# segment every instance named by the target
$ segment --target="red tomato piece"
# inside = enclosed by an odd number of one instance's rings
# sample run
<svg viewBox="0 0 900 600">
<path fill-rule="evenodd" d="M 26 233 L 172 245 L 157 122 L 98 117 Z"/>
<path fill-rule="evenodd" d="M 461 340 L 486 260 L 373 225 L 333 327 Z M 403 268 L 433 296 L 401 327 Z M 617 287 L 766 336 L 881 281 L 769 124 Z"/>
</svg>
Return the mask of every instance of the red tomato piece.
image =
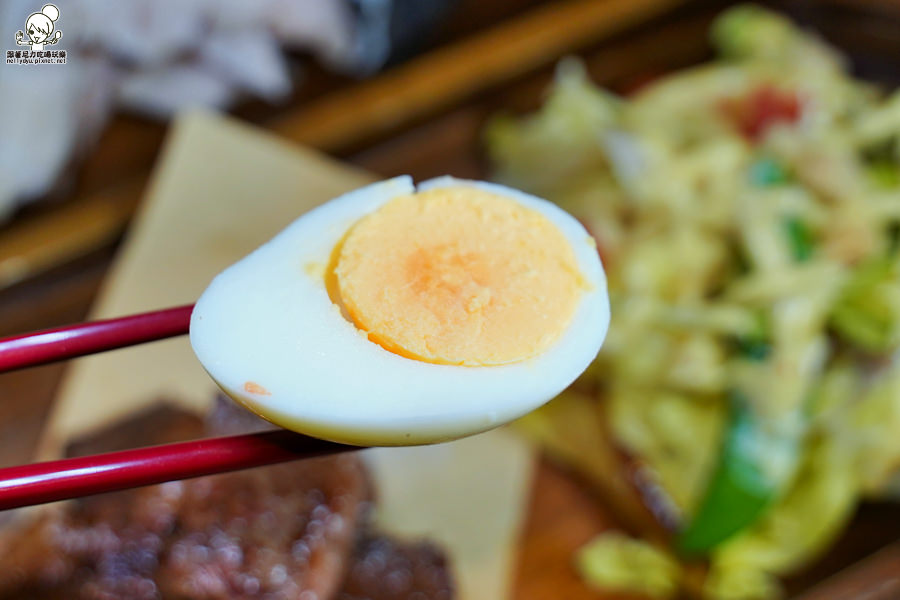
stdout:
<svg viewBox="0 0 900 600">
<path fill-rule="evenodd" d="M 762 85 L 743 98 L 729 99 L 723 101 L 721 107 L 723 111 L 735 124 L 744 137 L 751 141 L 759 141 L 771 126 L 777 123 L 795 123 L 801 118 L 803 108 L 802 103 L 797 93 L 779 90 L 771 85 Z"/>
</svg>

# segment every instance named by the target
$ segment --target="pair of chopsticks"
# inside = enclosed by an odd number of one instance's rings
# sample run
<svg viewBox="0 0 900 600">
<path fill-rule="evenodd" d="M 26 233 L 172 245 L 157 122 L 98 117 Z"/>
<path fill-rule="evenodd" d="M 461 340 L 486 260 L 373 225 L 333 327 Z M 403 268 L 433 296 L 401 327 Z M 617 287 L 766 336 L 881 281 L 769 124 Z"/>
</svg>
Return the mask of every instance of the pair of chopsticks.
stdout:
<svg viewBox="0 0 900 600">
<path fill-rule="evenodd" d="M 201 476 L 352 450 L 357 447 L 320 440 L 283 430 L 214 438 L 11 467 L 0 469 L 0 510 L 4 510 L 175 480 Z M 113 319 L 76 324 L 0 339 L 0 373 L 172 337 L 188 333 L 192 305 L 173 308 Z"/>
</svg>

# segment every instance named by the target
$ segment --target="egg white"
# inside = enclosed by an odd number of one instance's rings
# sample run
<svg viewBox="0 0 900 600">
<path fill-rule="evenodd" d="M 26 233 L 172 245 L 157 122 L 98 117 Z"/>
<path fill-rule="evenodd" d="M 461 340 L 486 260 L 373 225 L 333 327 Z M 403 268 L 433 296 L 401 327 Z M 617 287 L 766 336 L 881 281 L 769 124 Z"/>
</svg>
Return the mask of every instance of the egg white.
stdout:
<svg viewBox="0 0 900 600">
<path fill-rule="evenodd" d="M 552 203 L 501 185 L 442 177 L 419 184 L 418 190 L 471 185 L 509 198 L 541 213 L 560 229 L 572 246 L 579 269 L 590 288 L 583 294 L 569 327 L 548 350 L 528 360 L 501 366 L 472 367 L 431 364 L 399 356 L 372 342 L 340 312 L 327 293 L 322 274 L 336 245 L 355 222 L 395 197 L 415 192 L 411 177 L 401 176 L 347 193 L 303 215 L 268 242 L 217 276 L 197 302 L 191 319 L 190 340 L 198 359 L 217 384 L 230 396 L 259 415 L 283 427 L 325 439 L 359 445 L 405 445 L 440 442 L 484 431 L 512 420 L 542 405 L 569 385 L 594 359 L 606 335 L 610 315 L 605 276 L 592 239 L 579 222 Z M 262 386 L 270 395 L 249 393 L 243 388 L 248 381 Z"/>
</svg>

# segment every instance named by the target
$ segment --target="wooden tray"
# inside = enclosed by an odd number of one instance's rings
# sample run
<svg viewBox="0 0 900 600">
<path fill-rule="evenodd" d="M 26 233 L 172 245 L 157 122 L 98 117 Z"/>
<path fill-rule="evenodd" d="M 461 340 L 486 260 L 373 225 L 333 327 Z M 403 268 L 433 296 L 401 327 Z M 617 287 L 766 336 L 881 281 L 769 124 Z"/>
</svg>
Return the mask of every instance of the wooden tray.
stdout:
<svg viewBox="0 0 900 600">
<path fill-rule="evenodd" d="M 557 58 L 571 51 L 584 56 L 594 79 L 605 85 L 624 90 L 646 76 L 693 64 L 707 57 L 706 31 L 712 16 L 729 2 L 660 0 L 572 0 L 538 5 L 475 34 L 456 40 L 365 83 L 332 81 L 319 85 L 319 94 L 270 120 L 255 119 L 288 138 L 327 150 L 356 165 L 386 176 L 408 172 L 418 180 L 443 173 L 484 179 L 488 174 L 479 137 L 486 118 L 499 110 L 526 111 L 538 106 Z M 0 234 L 0 303 L 0 335 L 82 319 L 97 290 L 117 239 L 138 199 L 164 133 L 160 127 L 133 119 L 118 119 L 85 167 L 72 195 L 54 208 L 34 210 Z M 571 552 L 598 532 L 619 525 L 603 504 L 563 470 L 544 462 L 540 467 L 521 549 L 516 598 L 599 598 L 579 582 L 570 563 Z M 862 75 L 896 84 L 900 46 L 900 8 L 890 2 L 838 0 L 816 2 L 799 0 L 772 4 L 813 25 L 850 54 Z M 54 364 L 0 377 L 0 466 L 28 461 L 64 366 Z M 900 537 L 900 512 L 893 505 L 864 505 L 846 535 L 817 565 L 787 582 L 791 593 L 798 593 Z M 885 551 L 874 566 L 832 587 L 869 583 L 899 569 L 898 551 Z M 809 598 L 848 597 L 848 592 L 833 595 L 826 589 Z M 474 15 L 479 3 L 464 3 Z M 516 3 L 502 2 L 506 11 Z"/>
</svg>

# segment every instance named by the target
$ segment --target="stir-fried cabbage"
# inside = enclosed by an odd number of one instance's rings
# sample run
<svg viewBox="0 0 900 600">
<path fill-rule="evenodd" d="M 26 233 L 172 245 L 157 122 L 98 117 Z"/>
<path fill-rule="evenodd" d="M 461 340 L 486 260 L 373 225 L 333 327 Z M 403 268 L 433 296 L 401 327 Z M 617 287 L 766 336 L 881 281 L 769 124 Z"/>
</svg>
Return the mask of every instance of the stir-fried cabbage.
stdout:
<svg viewBox="0 0 900 600">
<path fill-rule="evenodd" d="M 900 93 L 885 97 L 872 86 L 850 78 L 841 54 L 780 16 L 755 6 L 740 6 L 723 13 L 711 30 L 720 60 L 659 79 L 627 99 L 594 87 L 578 61 L 564 61 L 542 110 L 527 118 L 499 117 L 485 131 L 498 179 L 552 199 L 580 219 L 595 237 L 608 275 L 613 317 L 607 341 L 599 357 L 567 396 L 528 419 L 526 429 L 561 459 L 588 473 L 610 468 L 610 449 L 592 453 L 588 431 L 567 439 L 566 427 L 580 421 L 571 410 L 603 413 L 607 429 L 592 430 L 637 459 L 659 484 L 682 531 L 671 552 L 701 554 L 711 563 L 704 590 L 710 598 L 777 598 L 777 577 L 805 565 L 828 546 L 862 497 L 886 491 L 900 462 L 900 322 Z M 586 575 L 596 581 L 629 561 L 611 550 L 616 543 L 595 545 Z"/>
<path fill-rule="evenodd" d="M 601 535 L 582 548 L 576 557 L 579 568 L 588 583 L 599 588 L 637 592 L 652 598 L 668 598 L 677 591 L 681 573 L 677 562 L 665 552 L 642 540 L 631 538 L 615 532 L 610 532 Z"/>
</svg>

